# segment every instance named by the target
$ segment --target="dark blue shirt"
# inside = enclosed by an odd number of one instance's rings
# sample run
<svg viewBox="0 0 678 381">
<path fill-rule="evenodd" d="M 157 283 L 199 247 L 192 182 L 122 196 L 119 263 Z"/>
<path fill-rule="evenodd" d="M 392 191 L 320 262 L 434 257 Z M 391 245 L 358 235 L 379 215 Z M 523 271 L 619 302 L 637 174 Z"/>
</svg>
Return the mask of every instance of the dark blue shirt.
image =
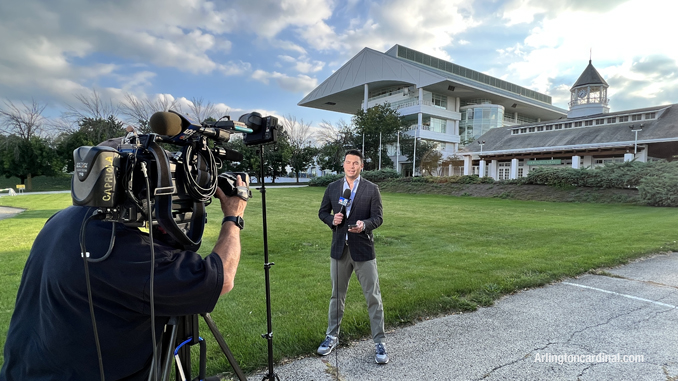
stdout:
<svg viewBox="0 0 678 381">
<path fill-rule="evenodd" d="M 82 223 L 93 209 L 82 207 L 69 207 L 51 217 L 35 240 L 24 270 L 5 346 L 4 363 L 0 372 L 0 381 L 27 380 L 100 380 L 99 366 L 88 302 L 83 261 L 80 254 L 79 235 Z M 114 248 L 109 258 L 99 263 L 89 263 L 90 281 L 106 380 L 147 380 L 152 354 L 152 344 L 149 291 L 150 287 L 151 254 L 148 235 L 136 229 L 117 224 Z M 156 239 L 154 289 L 156 324 L 155 328 L 158 341 L 168 317 L 197 314 L 212 311 L 218 300 L 223 284 L 223 269 L 221 260 L 214 252 L 204 259 L 195 252 L 179 250 L 163 244 Z M 113 223 L 93 220 L 86 226 L 86 248 L 93 258 L 102 257 L 108 249 Z"/>
</svg>

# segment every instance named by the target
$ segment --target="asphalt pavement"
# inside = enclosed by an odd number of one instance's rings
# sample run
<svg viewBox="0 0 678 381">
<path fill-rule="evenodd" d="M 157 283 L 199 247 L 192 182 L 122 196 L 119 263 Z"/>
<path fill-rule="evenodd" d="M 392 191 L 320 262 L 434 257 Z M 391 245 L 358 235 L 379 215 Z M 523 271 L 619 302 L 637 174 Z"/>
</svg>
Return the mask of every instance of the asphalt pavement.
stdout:
<svg viewBox="0 0 678 381">
<path fill-rule="evenodd" d="M 451 315 L 426 321 L 387 333 L 389 364 L 377 365 L 374 361 L 374 346 L 371 340 L 345 343 L 326 357 L 312 356 L 273 368 L 280 380 L 344 381 L 391 380 L 678 380 L 678 252 L 642 259 L 620 267 L 605 270 L 597 275 L 589 274 L 504 297 L 491 306 L 469 313 Z M 251 376 L 248 380 L 261 380 L 267 371 Z M 318 332 L 318 345 L 322 339 L 323 332 Z"/>
</svg>

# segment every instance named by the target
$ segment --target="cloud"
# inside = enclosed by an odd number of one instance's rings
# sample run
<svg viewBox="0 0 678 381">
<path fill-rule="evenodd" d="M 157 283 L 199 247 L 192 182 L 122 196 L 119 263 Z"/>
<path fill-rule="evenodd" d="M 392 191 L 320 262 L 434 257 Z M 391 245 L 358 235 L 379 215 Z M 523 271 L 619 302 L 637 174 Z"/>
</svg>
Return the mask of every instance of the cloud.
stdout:
<svg viewBox="0 0 678 381">
<path fill-rule="evenodd" d="M 268 72 L 261 70 L 257 70 L 252 74 L 252 78 L 265 84 L 269 84 L 270 80 L 274 80 L 281 88 L 291 92 L 307 94 L 317 86 L 318 82 L 316 78 L 312 78 L 306 75 L 300 74 L 295 77 L 291 77 L 285 74 L 277 72 Z"/>
<path fill-rule="evenodd" d="M 419 2 L 407 0 L 384 0 L 370 3 L 365 14 L 358 14 L 343 20 L 332 19 L 335 25 L 330 27 L 326 19 L 306 26 L 297 27 L 297 35 L 314 49 L 321 52 L 331 51 L 340 54 L 345 59 L 355 54 L 366 46 L 376 50 L 384 51 L 398 43 L 438 57 L 449 59 L 447 50 L 455 41 L 455 36 L 477 25 L 473 17 L 473 1 L 453 0 L 433 0 L 425 2 Z"/>
<path fill-rule="evenodd" d="M 609 94 L 619 94 L 620 89 L 612 85 L 623 86 L 624 81 L 616 81 L 614 77 L 645 81 L 643 87 L 646 91 L 636 99 L 645 99 L 647 103 L 632 105 L 625 101 L 617 102 L 620 97 L 615 97 L 610 104 L 612 110 L 619 110 L 625 107 L 642 107 L 651 105 L 653 101 L 665 102 L 666 98 L 648 97 L 648 93 L 657 94 L 665 92 L 657 90 L 668 88 L 668 81 L 653 90 L 659 82 L 652 84 L 661 73 L 670 72 L 672 66 L 678 58 L 678 51 L 665 49 L 665 42 L 656 36 L 667 35 L 667 25 L 672 25 L 673 10 L 678 11 L 678 3 L 669 5 L 659 0 L 629 0 L 616 2 L 607 1 L 597 6 L 590 6 L 581 1 L 568 1 L 562 6 L 550 6 L 533 25 L 524 40 L 500 50 L 501 57 L 507 62 L 506 75 L 508 79 L 541 92 L 553 93 L 554 103 L 566 108 L 568 99 L 557 92 L 561 85 L 572 85 L 585 68 L 592 48 L 593 63 L 610 85 Z M 541 3 L 530 0 L 512 2 L 513 5 L 536 5 Z M 635 59 L 628 58 L 629 51 L 633 52 Z M 510 24 L 516 19 L 503 19 Z M 662 51 L 660 60 L 656 55 Z M 646 74 L 640 79 L 641 72 Z M 641 20 L 653 20 L 648 23 Z M 631 70 L 635 64 L 637 70 Z M 655 12 L 661 8 L 663 12 Z M 511 4 L 506 9 L 511 10 Z"/>
</svg>

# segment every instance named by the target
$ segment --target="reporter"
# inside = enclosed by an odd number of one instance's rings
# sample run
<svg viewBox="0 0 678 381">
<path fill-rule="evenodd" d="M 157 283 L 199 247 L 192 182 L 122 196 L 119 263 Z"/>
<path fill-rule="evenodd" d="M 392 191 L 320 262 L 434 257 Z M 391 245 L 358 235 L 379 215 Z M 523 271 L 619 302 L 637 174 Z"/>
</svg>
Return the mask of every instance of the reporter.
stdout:
<svg viewBox="0 0 678 381">
<path fill-rule="evenodd" d="M 29 380 L 100 380 L 98 359 L 88 301 L 83 261 L 79 241 L 80 228 L 86 218 L 92 214 L 95 208 L 72 206 L 56 213 L 46 223 L 34 242 L 23 273 L 5 345 L 4 363 L 0 372 L 0 381 Z M 150 273 L 151 265 L 150 240 L 147 233 L 118 223 L 116 227 L 116 241 L 110 257 L 99 263 L 89 263 L 90 283 L 106 380 L 147 380 L 153 355 L 150 309 Z M 156 337 L 160 338 L 169 317 L 205 313 L 213 310 L 220 296 L 232 290 L 240 256 L 240 223 L 247 202 L 238 197 L 228 197 L 218 188 L 216 194 L 225 217 L 213 252 L 203 259 L 199 254 L 178 248 L 154 227 L 154 300 Z M 93 258 L 101 257 L 108 249 L 112 223 L 93 219 L 87 226 L 85 233 L 87 248 Z M 235 186 L 244 186 L 242 179 L 238 178 Z"/>
</svg>

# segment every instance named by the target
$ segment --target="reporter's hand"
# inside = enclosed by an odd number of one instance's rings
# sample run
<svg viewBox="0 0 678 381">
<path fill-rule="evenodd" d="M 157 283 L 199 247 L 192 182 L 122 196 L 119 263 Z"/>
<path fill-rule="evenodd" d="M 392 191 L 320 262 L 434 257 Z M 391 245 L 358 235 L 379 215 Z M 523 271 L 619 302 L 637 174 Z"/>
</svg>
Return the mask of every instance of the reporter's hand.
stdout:
<svg viewBox="0 0 678 381">
<path fill-rule="evenodd" d="M 241 198 L 237 196 L 226 196 L 222 190 L 217 187 L 215 196 L 220 200 L 222 212 L 223 212 L 224 216 L 243 216 L 244 211 L 247 205 L 247 202 Z M 246 186 L 240 176 L 236 176 L 236 186 Z"/>
<path fill-rule="evenodd" d="M 342 223 L 344 216 L 342 213 L 335 213 L 333 219 L 333 225 L 336 226 Z"/>
</svg>

